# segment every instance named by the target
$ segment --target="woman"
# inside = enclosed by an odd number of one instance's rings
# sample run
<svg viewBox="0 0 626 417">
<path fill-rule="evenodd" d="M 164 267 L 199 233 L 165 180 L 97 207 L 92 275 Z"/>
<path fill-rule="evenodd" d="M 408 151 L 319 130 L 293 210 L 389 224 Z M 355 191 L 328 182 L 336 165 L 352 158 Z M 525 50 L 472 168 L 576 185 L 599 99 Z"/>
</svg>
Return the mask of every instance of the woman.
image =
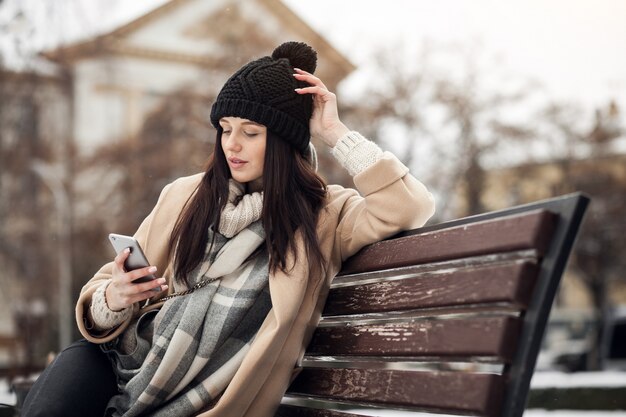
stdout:
<svg viewBox="0 0 626 417">
<path fill-rule="evenodd" d="M 93 353 L 97 344 L 107 353 L 120 389 L 119 394 L 106 379 L 98 390 L 104 399 L 90 400 L 93 415 L 101 415 L 94 403 L 107 403 L 107 415 L 187 416 L 272 416 L 294 374 L 294 370 L 318 321 L 330 283 L 344 260 L 364 246 L 404 230 L 422 225 L 435 211 L 432 196 L 395 157 L 346 127 L 337 116 L 336 96 L 314 74 L 317 53 L 305 43 L 289 42 L 278 47 L 272 54 L 246 64 L 226 82 L 211 109 L 211 121 L 217 130 L 217 141 L 205 173 L 176 180 L 165 188 L 151 214 L 144 220 L 135 235 L 153 266 L 126 273 L 123 266 L 127 251 L 105 266 L 83 287 L 76 309 L 77 324 L 86 341 L 76 351 Z M 334 185 L 327 186 L 315 171 L 316 157 L 309 138 L 318 138 L 332 149 L 333 156 L 353 175 L 357 191 Z M 62 355 L 57 360 L 91 375 L 86 381 L 97 379 L 89 368 L 94 361 L 79 366 Z M 151 273 L 159 275 L 163 277 L 141 285 L 131 281 Z M 42 388 L 35 386 L 31 397 L 41 396 Z M 54 379 L 47 370 L 41 379 Z"/>
</svg>

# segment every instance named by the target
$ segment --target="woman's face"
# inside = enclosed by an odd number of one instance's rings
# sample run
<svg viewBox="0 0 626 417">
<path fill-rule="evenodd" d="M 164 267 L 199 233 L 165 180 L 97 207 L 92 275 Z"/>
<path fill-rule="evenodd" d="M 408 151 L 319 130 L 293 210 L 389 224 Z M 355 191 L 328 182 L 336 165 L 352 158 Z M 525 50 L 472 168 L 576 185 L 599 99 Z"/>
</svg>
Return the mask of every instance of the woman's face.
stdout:
<svg viewBox="0 0 626 417">
<path fill-rule="evenodd" d="M 223 130 L 221 141 L 222 148 L 227 159 L 232 178 L 241 183 L 245 183 L 256 180 L 262 177 L 263 172 L 267 135 L 267 128 L 264 126 L 246 119 L 235 117 L 222 117 L 219 122 Z"/>
</svg>

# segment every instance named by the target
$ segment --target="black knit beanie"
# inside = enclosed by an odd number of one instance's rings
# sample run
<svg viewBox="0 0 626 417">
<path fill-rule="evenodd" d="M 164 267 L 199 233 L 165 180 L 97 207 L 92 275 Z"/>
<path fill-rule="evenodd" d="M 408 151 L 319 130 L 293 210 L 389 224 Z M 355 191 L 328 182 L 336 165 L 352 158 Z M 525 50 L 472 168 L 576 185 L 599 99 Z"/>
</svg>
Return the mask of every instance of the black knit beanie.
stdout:
<svg viewBox="0 0 626 417">
<path fill-rule="evenodd" d="M 308 149 L 310 140 L 309 123 L 312 112 L 312 97 L 308 94 L 297 94 L 294 89 L 310 85 L 293 77 L 295 67 L 311 73 L 316 70 L 317 54 L 313 48 L 302 42 L 286 42 L 277 47 L 270 56 L 266 56 L 246 64 L 230 77 L 221 90 L 211 110 L 210 121 L 217 129 L 221 117 L 241 117 L 263 125 L 304 154 Z"/>
</svg>

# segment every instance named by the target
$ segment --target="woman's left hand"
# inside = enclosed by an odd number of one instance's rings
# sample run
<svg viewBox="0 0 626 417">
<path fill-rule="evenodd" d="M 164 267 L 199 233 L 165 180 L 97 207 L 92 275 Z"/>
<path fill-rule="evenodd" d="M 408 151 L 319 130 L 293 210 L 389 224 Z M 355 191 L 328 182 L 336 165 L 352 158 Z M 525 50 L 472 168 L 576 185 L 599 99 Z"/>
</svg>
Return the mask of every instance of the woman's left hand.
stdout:
<svg viewBox="0 0 626 417">
<path fill-rule="evenodd" d="M 305 71 L 296 68 L 294 76 L 297 79 L 311 84 L 312 86 L 296 89 L 297 94 L 312 94 L 313 98 L 313 111 L 310 123 L 310 132 L 312 137 L 320 139 L 330 147 L 334 147 L 338 139 L 350 130 L 340 121 L 338 115 L 336 95 L 328 90 L 321 80 L 315 76 Z"/>
</svg>

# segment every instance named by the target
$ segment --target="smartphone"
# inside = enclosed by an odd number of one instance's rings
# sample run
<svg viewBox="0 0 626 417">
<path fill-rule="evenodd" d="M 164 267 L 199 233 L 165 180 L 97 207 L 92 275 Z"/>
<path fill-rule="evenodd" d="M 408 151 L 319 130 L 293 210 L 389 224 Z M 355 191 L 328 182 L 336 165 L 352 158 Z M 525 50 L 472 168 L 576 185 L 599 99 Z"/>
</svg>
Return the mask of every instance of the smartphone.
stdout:
<svg viewBox="0 0 626 417">
<path fill-rule="evenodd" d="M 130 248 L 130 252 L 125 262 L 124 266 L 126 271 L 129 271 L 149 266 L 151 266 L 147 259 L 137 240 L 134 237 L 112 233 L 108 235 L 110 241 L 117 254 L 121 253 L 125 248 Z M 147 282 L 156 278 L 152 273 L 132 281 L 135 283 Z"/>
</svg>

